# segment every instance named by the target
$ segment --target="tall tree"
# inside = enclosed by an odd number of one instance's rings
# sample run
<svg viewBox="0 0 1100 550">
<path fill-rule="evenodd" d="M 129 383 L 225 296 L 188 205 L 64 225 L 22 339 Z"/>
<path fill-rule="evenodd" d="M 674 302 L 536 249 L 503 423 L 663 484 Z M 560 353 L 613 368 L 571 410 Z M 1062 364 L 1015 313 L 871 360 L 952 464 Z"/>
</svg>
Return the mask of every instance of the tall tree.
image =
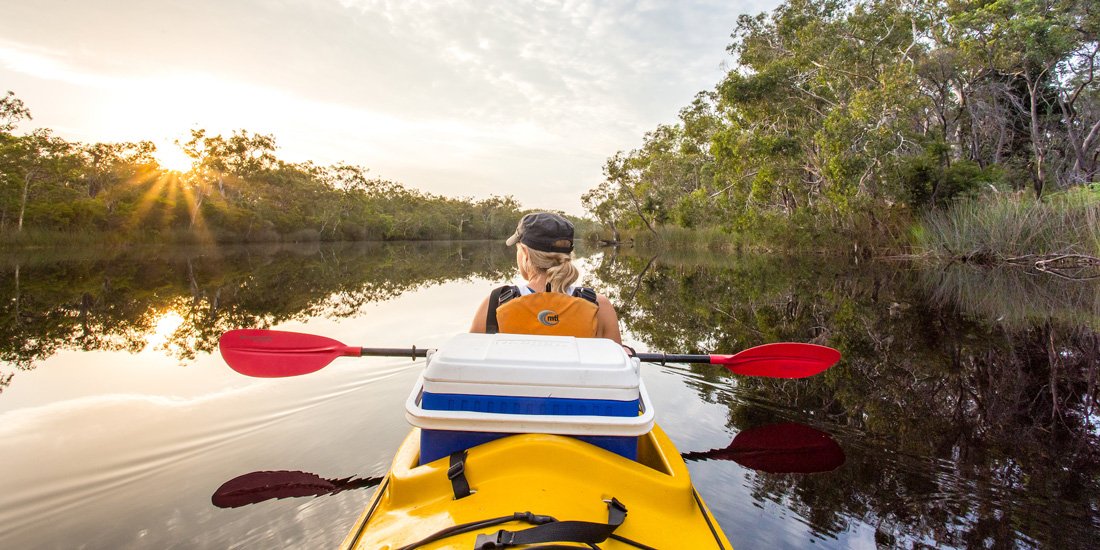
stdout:
<svg viewBox="0 0 1100 550">
<path fill-rule="evenodd" d="M 1097 17 L 1093 3 L 1086 0 L 979 0 L 964 3 L 952 20 L 962 28 L 961 45 L 973 55 L 979 56 L 994 70 L 1021 79 L 1026 87 L 1026 97 L 1008 96 L 1027 117 L 1032 159 L 1033 188 L 1037 197 L 1041 197 L 1048 182 L 1050 173 L 1049 160 L 1053 151 L 1055 137 L 1065 132 L 1058 126 L 1062 121 L 1053 113 L 1060 98 L 1066 102 L 1060 87 L 1066 83 L 1069 71 L 1081 70 L 1087 77 L 1086 87 L 1092 83 L 1091 75 L 1095 70 L 1095 49 Z M 1068 63 L 1077 52 L 1086 52 L 1083 65 Z"/>
<path fill-rule="evenodd" d="M 19 187 L 18 210 L 16 225 L 16 232 L 22 232 L 28 203 L 33 193 L 39 186 L 51 182 L 58 186 L 67 187 L 74 185 L 78 172 L 79 160 L 74 151 L 72 144 L 54 136 L 50 131 L 42 129 L 7 141 L 4 148 L 0 152 L 0 164 L 4 167 L 5 179 Z"/>
</svg>

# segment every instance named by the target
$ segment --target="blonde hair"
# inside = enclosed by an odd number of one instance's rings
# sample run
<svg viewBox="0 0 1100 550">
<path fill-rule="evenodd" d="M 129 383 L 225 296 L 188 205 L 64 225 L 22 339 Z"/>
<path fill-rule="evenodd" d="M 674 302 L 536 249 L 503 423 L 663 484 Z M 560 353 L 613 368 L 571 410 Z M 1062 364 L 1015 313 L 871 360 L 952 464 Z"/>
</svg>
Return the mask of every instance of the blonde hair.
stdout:
<svg viewBox="0 0 1100 550">
<path fill-rule="evenodd" d="M 572 252 L 568 253 L 546 252 L 533 249 L 521 243 L 517 246 L 522 246 L 526 253 L 528 260 L 526 266 L 540 272 L 545 272 L 548 283 L 552 292 L 566 293 L 568 288 L 579 278 L 580 273 L 573 263 L 574 256 Z M 525 272 L 524 266 L 520 265 L 521 274 L 528 279 L 532 278 L 533 273 Z"/>
</svg>

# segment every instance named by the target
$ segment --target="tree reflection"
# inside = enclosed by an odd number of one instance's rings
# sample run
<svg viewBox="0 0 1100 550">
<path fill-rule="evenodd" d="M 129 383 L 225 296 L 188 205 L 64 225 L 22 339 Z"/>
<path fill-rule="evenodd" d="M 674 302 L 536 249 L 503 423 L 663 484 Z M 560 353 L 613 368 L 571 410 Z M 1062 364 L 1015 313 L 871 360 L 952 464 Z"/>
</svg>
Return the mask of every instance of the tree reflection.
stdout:
<svg viewBox="0 0 1100 550">
<path fill-rule="evenodd" d="M 34 259 L 7 258 L 0 269 L 0 315 L 0 360 L 25 370 L 62 349 L 140 351 L 146 348 L 166 312 L 179 316 L 178 326 L 161 336 L 159 346 L 181 360 L 193 359 L 197 353 L 212 351 L 225 330 L 242 327 L 267 327 L 284 321 L 322 316 L 345 317 L 355 315 L 367 303 L 390 299 L 411 290 L 451 280 L 476 277 L 501 278 L 513 268 L 514 256 L 499 243 L 361 243 L 341 245 L 272 245 L 260 247 L 132 250 L 109 255 L 90 253 L 80 257 L 40 255 Z M 0 374 L 0 390 L 12 381 L 12 373 Z"/>
<path fill-rule="evenodd" d="M 831 475 L 754 478 L 756 498 L 784 503 L 806 517 L 821 534 L 835 534 L 847 529 L 850 517 L 878 527 L 878 543 L 1008 547 L 1036 544 L 1067 548 L 1087 544 L 1100 526 L 1100 458 L 1097 419 L 1100 285 L 1001 272 L 924 271 L 908 266 L 854 266 L 820 259 L 646 257 L 605 255 L 597 271 L 629 331 L 653 350 L 728 353 L 775 340 L 821 343 L 843 351 L 842 364 L 816 377 L 794 381 L 739 377 L 735 394 L 712 383 L 729 375 L 719 369 L 693 368 L 699 379 L 691 382 L 704 399 L 729 406 L 729 427 L 739 429 L 760 424 L 775 413 L 759 406 L 766 403 L 827 421 L 830 433 L 846 434 L 849 462 Z"/>
</svg>

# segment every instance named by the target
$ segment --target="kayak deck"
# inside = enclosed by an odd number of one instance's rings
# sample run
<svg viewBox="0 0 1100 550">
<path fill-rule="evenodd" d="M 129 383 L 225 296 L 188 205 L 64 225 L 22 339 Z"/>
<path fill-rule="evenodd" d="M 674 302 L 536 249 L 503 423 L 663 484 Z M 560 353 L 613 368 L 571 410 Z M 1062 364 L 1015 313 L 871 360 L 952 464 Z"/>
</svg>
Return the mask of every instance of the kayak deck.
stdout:
<svg viewBox="0 0 1100 550">
<path fill-rule="evenodd" d="M 414 428 L 397 453 L 390 471 L 341 547 L 348 549 L 395 550 L 453 526 L 525 512 L 552 516 L 560 521 L 608 522 L 610 500 L 615 499 L 627 508 L 626 518 L 613 534 L 652 548 L 731 549 L 730 544 L 690 482 L 688 471 L 675 446 L 656 425 L 651 432 L 639 438 L 638 462 L 569 437 L 543 434 L 514 435 L 469 449 L 463 469 L 473 494 L 456 500 L 448 474 L 449 463 L 447 457 L 418 467 L 420 431 Z M 418 548 L 474 548 L 478 534 L 493 534 L 500 530 L 519 531 L 533 527 L 528 523 L 512 521 L 448 537 Z M 609 539 L 598 544 L 601 549 L 638 548 L 621 540 Z"/>
</svg>

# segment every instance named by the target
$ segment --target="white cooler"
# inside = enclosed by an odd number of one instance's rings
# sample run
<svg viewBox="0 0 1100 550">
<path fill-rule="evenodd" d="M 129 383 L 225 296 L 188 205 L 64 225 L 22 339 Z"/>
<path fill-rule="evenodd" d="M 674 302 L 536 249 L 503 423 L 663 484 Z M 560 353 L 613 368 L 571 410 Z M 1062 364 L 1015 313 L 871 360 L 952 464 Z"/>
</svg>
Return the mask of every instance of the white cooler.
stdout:
<svg viewBox="0 0 1100 550">
<path fill-rule="evenodd" d="M 506 334 L 459 334 L 428 356 L 427 366 L 406 402 L 406 419 L 421 430 L 421 465 L 465 449 L 515 433 L 541 433 L 570 435 L 636 461 L 638 437 L 653 429 L 653 411 L 639 373 L 639 360 L 629 357 L 618 343 L 606 339 Z"/>
</svg>

